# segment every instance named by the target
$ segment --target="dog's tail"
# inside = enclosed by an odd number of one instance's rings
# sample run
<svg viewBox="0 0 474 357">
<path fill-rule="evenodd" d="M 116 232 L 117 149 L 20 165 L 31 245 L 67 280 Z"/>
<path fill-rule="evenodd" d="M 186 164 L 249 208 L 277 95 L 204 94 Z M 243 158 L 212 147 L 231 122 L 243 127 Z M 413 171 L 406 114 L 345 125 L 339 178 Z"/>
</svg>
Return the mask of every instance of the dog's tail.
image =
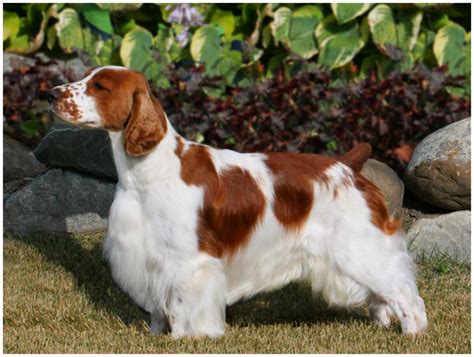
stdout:
<svg viewBox="0 0 474 357">
<path fill-rule="evenodd" d="M 371 155 L 372 151 L 372 146 L 368 143 L 360 143 L 355 146 L 349 151 L 345 154 L 339 158 L 341 162 L 350 167 L 356 172 L 360 172 L 364 164 L 368 159 Z"/>
</svg>

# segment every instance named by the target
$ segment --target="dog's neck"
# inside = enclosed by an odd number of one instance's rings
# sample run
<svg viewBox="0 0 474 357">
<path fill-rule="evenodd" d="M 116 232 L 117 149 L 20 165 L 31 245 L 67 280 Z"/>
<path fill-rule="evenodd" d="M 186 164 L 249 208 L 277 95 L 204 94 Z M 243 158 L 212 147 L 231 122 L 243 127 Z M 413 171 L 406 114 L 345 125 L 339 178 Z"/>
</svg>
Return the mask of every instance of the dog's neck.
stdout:
<svg viewBox="0 0 474 357">
<path fill-rule="evenodd" d="M 155 148 L 149 153 L 139 157 L 134 157 L 127 154 L 124 148 L 124 131 L 108 131 L 111 142 L 114 160 L 118 176 L 118 183 L 123 189 L 138 188 L 162 181 L 179 174 L 179 161 L 175 153 L 177 142 L 179 136 L 166 118 L 167 122 L 167 131 L 165 136 Z"/>
</svg>

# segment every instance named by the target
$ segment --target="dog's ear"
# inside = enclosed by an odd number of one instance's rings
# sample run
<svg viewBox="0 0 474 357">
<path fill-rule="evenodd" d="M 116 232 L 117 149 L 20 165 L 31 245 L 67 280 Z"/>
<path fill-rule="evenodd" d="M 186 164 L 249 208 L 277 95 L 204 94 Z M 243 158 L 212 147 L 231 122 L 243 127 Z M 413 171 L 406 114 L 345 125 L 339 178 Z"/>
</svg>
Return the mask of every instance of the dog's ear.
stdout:
<svg viewBox="0 0 474 357">
<path fill-rule="evenodd" d="M 127 154 L 131 156 L 141 156 L 146 154 L 156 147 L 163 138 L 166 132 L 166 120 L 164 112 L 158 100 L 152 96 L 149 90 L 139 89 L 133 94 L 133 103 L 130 118 L 125 128 L 124 135 L 124 148 Z"/>
</svg>

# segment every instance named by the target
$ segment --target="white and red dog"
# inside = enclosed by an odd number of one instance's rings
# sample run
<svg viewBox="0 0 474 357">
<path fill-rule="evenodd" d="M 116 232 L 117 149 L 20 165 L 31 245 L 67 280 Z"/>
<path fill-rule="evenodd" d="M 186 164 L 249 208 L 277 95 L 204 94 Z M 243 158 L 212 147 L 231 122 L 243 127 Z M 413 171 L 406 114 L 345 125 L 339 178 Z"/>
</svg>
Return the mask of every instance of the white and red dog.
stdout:
<svg viewBox="0 0 474 357">
<path fill-rule="evenodd" d="M 424 303 L 419 296 L 412 262 L 408 254 L 404 236 L 399 230 L 399 222 L 390 217 L 383 197 L 379 190 L 358 172 L 371 153 L 369 144 L 360 144 L 342 157 L 332 158 L 314 154 L 276 153 L 259 153 L 243 154 L 228 150 L 221 150 L 187 141 L 172 128 L 158 100 L 153 96 L 145 79 L 140 73 L 121 67 L 107 66 L 90 70 L 81 81 L 56 87 L 48 92 L 51 112 L 57 117 L 67 122 L 85 127 L 106 129 L 110 136 L 119 179 L 109 217 L 109 224 L 104 250 L 116 282 L 137 304 L 151 313 L 151 333 L 165 332 L 169 327 L 173 336 L 219 336 L 224 333 L 226 305 L 262 292 L 279 288 L 293 281 L 309 280 L 315 293 L 321 294 L 328 303 L 348 307 L 368 304 L 371 317 L 379 324 L 389 326 L 393 314 L 397 315 L 404 333 L 415 334 L 423 332 L 427 325 Z"/>
</svg>

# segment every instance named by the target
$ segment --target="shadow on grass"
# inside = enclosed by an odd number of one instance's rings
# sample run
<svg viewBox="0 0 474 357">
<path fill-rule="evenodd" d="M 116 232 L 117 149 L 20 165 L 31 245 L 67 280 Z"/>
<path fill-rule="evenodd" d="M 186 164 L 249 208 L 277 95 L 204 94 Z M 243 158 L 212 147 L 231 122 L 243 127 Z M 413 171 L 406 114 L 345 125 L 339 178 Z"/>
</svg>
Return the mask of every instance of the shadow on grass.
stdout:
<svg viewBox="0 0 474 357">
<path fill-rule="evenodd" d="M 143 311 L 125 294 L 119 289 L 112 279 L 109 267 L 102 254 L 102 240 L 95 238 L 100 235 L 75 237 L 71 236 L 59 236 L 38 234 L 29 236 L 21 237 L 10 235 L 6 236 L 34 247 L 40 254 L 55 264 L 62 267 L 74 277 L 78 289 L 84 291 L 95 306 L 108 312 L 116 315 L 127 325 L 140 325 L 141 320 L 148 321 L 148 315 Z"/>
<path fill-rule="evenodd" d="M 256 325 L 266 325 L 289 324 L 293 326 L 297 326 L 305 324 L 318 324 L 330 322 L 345 323 L 352 321 L 358 321 L 364 324 L 369 324 L 369 320 L 365 312 L 361 309 L 350 310 L 339 308 L 330 307 L 320 298 L 315 298 L 309 285 L 302 283 L 293 283 L 282 289 L 266 293 L 260 294 L 248 300 L 239 302 L 227 308 L 227 322 L 231 325 L 241 326 Z"/>
<path fill-rule="evenodd" d="M 112 279 L 109 268 L 102 255 L 102 241 L 96 238 L 100 235 L 79 237 L 67 236 L 35 235 L 24 237 L 6 235 L 6 237 L 25 243 L 33 247 L 42 255 L 55 264 L 62 267 L 73 275 L 79 290 L 84 291 L 95 306 L 116 315 L 127 325 L 141 325 L 141 320 L 149 321 L 148 314 L 142 310 L 124 293 L 117 286 Z M 320 299 L 314 299 L 309 285 L 296 283 L 269 293 L 260 294 L 248 300 L 239 302 L 227 308 L 227 322 L 231 325 L 239 326 L 285 324 L 289 324 L 297 326 L 303 324 L 317 324 L 327 322 L 347 322 L 356 320 L 368 324 L 368 319 L 365 313 L 360 309 L 348 311 L 344 309 L 330 308 Z"/>
</svg>

